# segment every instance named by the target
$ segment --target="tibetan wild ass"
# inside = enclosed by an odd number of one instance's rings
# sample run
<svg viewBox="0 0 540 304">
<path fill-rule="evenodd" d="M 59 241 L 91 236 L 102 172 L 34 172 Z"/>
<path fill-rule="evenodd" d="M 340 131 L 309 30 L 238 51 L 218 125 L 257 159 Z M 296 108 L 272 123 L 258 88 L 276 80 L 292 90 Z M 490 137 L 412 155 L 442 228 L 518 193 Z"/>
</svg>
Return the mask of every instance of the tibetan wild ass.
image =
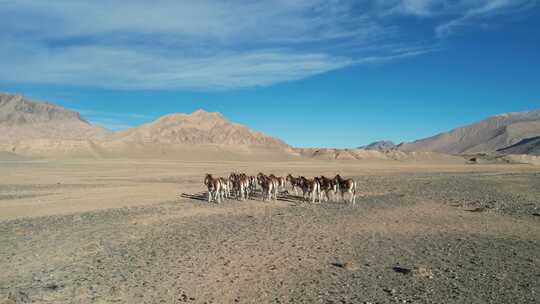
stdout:
<svg viewBox="0 0 540 304">
<path fill-rule="evenodd" d="M 231 173 L 229 177 L 229 181 L 231 181 L 233 191 L 237 199 L 243 200 L 248 199 L 249 199 L 249 180 L 246 174 L 242 173 L 236 174 L 238 173 Z"/>
<path fill-rule="evenodd" d="M 289 182 L 296 196 L 298 196 L 298 189 L 302 189 L 302 182 L 301 178 L 298 178 L 294 177 L 290 174 L 288 174 L 286 178 L 286 181 Z"/>
<path fill-rule="evenodd" d="M 273 179 L 273 180 L 277 182 L 278 189 L 276 190 L 285 190 L 286 180 L 284 177 L 278 177 L 273 174 L 270 174 L 269 177 Z"/>
<path fill-rule="evenodd" d="M 334 179 L 337 185 L 338 190 L 341 194 L 341 197 L 343 201 L 345 192 L 349 193 L 351 199 L 348 201 L 354 205 L 355 203 L 357 186 L 355 181 L 351 179 L 344 179 L 338 174 L 337 174 Z"/>
<path fill-rule="evenodd" d="M 263 201 L 267 199 L 270 200 L 274 199 L 275 201 L 277 198 L 277 182 L 268 176 L 264 175 L 263 173 L 259 173 L 257 176 L 257 180 L 262 189 L 262 193 Z"/>
<path fill-rule="evenodd" d="M 302 186 L 303 196 L 305 197 L 306 194 L 308 194 L 308 200 L 311 196 L 312 203 L 315 203 L 317 196 L 319 204 L 321 201 L 320 183 L 317 177 L 313 178 L 315 179 L 308 179 L 302 176 L 300 178 L 302 181 Z"/>
<path fill-rule="evenodd" d="M 219 178 L 213 178 L 211 174 L 206 174 L 204 181 L 204 183 L 207 187 L 208 191 L 208 201 L 209 203 L 213 200 L 217 201 L 217 203 L 221 203 L 221 182 Z"/>
<path fill-rule="evenodd" d="M 320 187 L 321 192 L 325 194 L 326 200 L 326 201 L 330 201 L 330 192 L 332 192 L 335 196 L 337 193 L 337 184 L 335 180 L 328 178 L 324 176 L 320 176 L 322 177 L 319 177 Z"/>
</svg>

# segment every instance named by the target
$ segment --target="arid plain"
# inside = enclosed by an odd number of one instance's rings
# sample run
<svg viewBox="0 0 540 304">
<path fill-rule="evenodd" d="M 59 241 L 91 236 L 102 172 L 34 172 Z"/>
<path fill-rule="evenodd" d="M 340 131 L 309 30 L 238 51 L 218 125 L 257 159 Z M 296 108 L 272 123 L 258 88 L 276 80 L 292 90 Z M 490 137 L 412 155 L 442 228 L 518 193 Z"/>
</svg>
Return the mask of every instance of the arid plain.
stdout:
<svg viewBox="0 0 540 304">
<path fill-rule="evenodd" d="M 522 164 L 468 164 L 464 161 L 336 161 L 314 160 L 251 162 L 217 161 L 209 162 L 138 159 L 67 159 L 55 160 L 10 158 L 3 156 L 0 180 L 0 299 L 5 303 L 399 303 L 536 303 L 540 292 L 540 173 L 537 166 Z M 227 200 L 224 204 L 210 204 L 203 200 L 203 175 L 207 172 L 225 176 L 233 170 L 310 176 L 340 174 L 357 180 L 359 195 L 355 206 L 341 202 L 305 203 L 283 192 L 277 202 L 262 202 L 259 197 L 246 201 Z"/>
</svg>

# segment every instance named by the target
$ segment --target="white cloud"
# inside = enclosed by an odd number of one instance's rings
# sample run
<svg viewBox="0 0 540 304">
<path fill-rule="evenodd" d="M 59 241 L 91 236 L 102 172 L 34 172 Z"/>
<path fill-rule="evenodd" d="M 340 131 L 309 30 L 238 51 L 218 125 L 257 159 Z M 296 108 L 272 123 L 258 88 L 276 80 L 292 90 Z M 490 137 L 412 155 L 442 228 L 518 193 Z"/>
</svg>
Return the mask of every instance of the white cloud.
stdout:
<svg viewBox="0 0 540 304">
<path fill-rule="evenodd" d="M 510 11 L 519 10 L 523 8 L 530 8 L 536 5 L 536 1 L 532 0 L 485 0 L 483 1 L 473 1 L 474 5 L 467 7 L 459 17 L 443 23 L 436 27 L 436 33 L 439 38 L 443 38 L 456 32 L 460 28 L 464 27 L 473 23 L 478 19 L 487 17 L 498 14 L 507 13 Z"/>
<path fill-rule="evenodd" d="M 391 13 L 395 13 L 407 15 L 422 16 L 431 16 L 435 13 L 434 8 L 440 5 L 442 1 L 424 0 L 403 0 L 399 1 L 380 1 L 387 4 L 390 2 L 393 7 L 388 11 Z"/>
<path fill-rule="evenodd" d="M 425 53 L 436 48 L 437 41 L 413 41 L 401 38 L 407 29 L 392 21 L 396 14 L 429 18 L 444 16 L 436 30 L 441 37 L 471 22 L 478 16 L 486 16 L 516 6 L 505 0 L 471 0 L 467 1 L 421 0 L 374 0 L 361 2 L 349 0 L 279 0 L 259 1 L 237 0 L 228 1 L 206 0 L 175 1 L 171 0 L 92 1 L 70 0 L 42 1 L 38 0 L 0 0 L 0 82 L 18 83 L 66 84 L 118 89 L 225 89 L 252 86 L 262 86 L 304 78 L 352 65 L 387 61 Z M 522 4 L 531 1 L 517 0 Z"/>
<path fill-rule="evenodd" d="M 216 88 L 229 88 L 249 86 L 268 85 L 279 82 L 299 79 L 349 65 L 353 63 L 350 59 L 335 57 L 324 54 L 297 53 L 276 49 L 225 53 L 202 57 L 162 56 L 155 54 L 145 53 L 119 48 L 85 46 L 64 48 L 60 51 L 50 50 L 29 54 L 19 54 L 19 59 L 3 63 L 3 68 L 9 72 L 9 80 L 13 82 L 48 83 L 62 83 L 74 85 L 84 85 L 89 83 L 104 88 L 137 89 L 165 89 L 184 88 L 193 89 Z M 0 57 L 6 58 L 7 54 L 0 50 Z M 29 71 L 40 71 L 40 73 L 29 73 Z"/>
<path fill-rule="evenodd" d="M 537 0 L 458 0 L 454 1 L 440 0 L 378 0 L 379 5 L 386 8 L 385 12 L 392 14 L 397 14 L 428 18 L 434 18 L 442 21 L 436 26 L 435 31 L 437 37 L 444 38 L 454 33 L 459 29 L 467 26 L 474 25 L 476 20 L 499 14 L 507 14 L 524 9 L 531 9 L 537 5 Z"/>
</svg>

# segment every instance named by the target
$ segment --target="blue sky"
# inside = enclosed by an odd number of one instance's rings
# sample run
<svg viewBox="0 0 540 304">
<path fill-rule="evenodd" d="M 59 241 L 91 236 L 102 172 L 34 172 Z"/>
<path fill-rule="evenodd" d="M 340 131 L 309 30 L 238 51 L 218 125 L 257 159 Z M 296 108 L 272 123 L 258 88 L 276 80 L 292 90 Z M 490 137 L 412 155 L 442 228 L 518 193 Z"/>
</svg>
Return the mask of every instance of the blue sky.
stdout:
<svg viewBox="0 0 540 304">
<path fill-rule="evenodd" d="M 399 0 L 343 1 L 336 0 L 214 1 L 208 0 L 186 1 L 82 1 L 0 0 L 0 91 L 20 93 L 33 98 L 50 101 L 79 111 L 92 122 L 117 130 L 151 121 L 162 115 L 173 112 L 191 112 L 199 108 L 222 112 L 227 118 L 280 138 L 295 146 L 354 147 L 378 140 L 408 141 L 428 136 L 496 114 L 540 108 L 540 6 L 537 0 Z"/>
</svg>

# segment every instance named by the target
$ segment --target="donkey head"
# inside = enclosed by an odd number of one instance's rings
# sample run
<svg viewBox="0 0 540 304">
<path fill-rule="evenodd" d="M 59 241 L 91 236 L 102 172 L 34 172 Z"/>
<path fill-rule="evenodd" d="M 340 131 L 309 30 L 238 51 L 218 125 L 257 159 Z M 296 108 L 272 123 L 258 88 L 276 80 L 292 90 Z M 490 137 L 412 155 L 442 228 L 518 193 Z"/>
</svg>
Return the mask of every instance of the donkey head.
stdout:
<svg viewBox="0 0 540 304">
<path fill-rule="evenodd" d="M 207 173 L 206 174 L 204 180 L 204 184 L 206 185 L 210 185 L 209 184 L 213 178 L 211 174 Z"/>
</svg>

